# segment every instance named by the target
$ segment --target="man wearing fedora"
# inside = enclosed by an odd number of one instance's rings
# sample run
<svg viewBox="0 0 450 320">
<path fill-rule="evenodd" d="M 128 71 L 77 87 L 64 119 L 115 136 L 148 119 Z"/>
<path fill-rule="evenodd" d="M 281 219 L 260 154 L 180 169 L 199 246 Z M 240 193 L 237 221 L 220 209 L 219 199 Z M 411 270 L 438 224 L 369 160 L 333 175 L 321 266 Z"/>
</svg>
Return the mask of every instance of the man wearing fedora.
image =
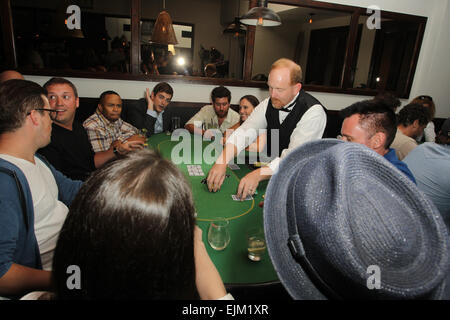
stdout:
<svg viewBox="0 0 450 320">
<path fill-rule="evenodd" d="M 278 169 L 281 160 L 295 148 L 306 142 L 321 139 L 325 130 L 327 119 L 325 110 L 319 101 L 302 89 L 302 71 L 300 66 L 291 60 L 283 58 L 274 62 L 269 73 L 268 82 L 270 97 L 261 102 L 255 109 L 249 117 L 227 140 L 223 151 L 208 174 L 207 181 L 209 191 L 215 192 L 219 190 L 224 180 L 227 164 L 245 148 L 256 140 L 255 131 L 267 128 L 267 152 L 273 159 L 268 166 L 260 168 L 251 172 L 241 179 L 237 191 L 237 195 L 240 199 L 244 199 L 255 192 L 260 181 L 269 179 Z M 273 140 L 278 143 L 278 148 L 274 145 Z M 271 139 L 278 134 L 278 139 Z"/>
<path fill-rule="evenodd" d="M 418 187 L 421 190 L 429 197 L 440 211 L 446 221 L 448 226 L 450 226 L 450 136 L 450 118 L 448 118 L 442 126 L 436 138 L 436 143 L 432 142 L 421 144 L 409 153 L 404 160 L 411 170 L 416 178 Z"/>
<path fill-rule="evenodd" d="M 323 139 L 304 144 L 289 154 L 280 164 L 279 171 L 270 179 L 265 196 L 264 211 L 264 228 L 269 256 L 282 284 L 294 299 L 303 300 L 337 299 L 342 300 L 381 300 L 450 299 L 450 238 L 441 215 L 431 201 L 402 173 L 383 157 L 369 148 L 357 143 L 347 143 L 334 139 Z"/>
<path fill-rule="evenodd" d="M 364 145 L 372 149 L 390 162 L 407 176 L 415 183 L 415 179 L 413 175 L 406 164 L 397 158 L 395 150 L 390 147 L 395 138 L 397 129 L 396 120 L 396 116 L 391 106 L 387 104 L 382 100 L 366 100 L 354 104 L 340 111 L 340 115 L 343 120 L 341 131 L 341 136 L 344 141 L 359 143 Z"/>
</svg>

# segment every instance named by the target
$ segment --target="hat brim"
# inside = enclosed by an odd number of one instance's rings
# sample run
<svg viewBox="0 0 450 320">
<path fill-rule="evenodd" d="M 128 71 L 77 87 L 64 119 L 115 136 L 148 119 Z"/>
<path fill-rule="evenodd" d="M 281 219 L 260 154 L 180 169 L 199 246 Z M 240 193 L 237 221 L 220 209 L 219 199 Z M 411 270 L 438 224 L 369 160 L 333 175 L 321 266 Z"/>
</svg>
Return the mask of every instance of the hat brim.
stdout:
<svg viewBox="0 0 450 320">
<path fill-rule="evenodd" d="M 338 144 L 346 142 L 334 139 L 322 139 L 320 144 L 314 143 L 308 143 L 292 151 L 290 155 L 282 160 L 276 174 L 270 179 L 265 196 L 264 207 L 264 228 L 268 252 L 275 270 L 284 286 L 293 299 L 302 300 L 314 300 L 327 299 L 315 286 L 310 280 L 300 265 L 294 258 L 291 253 L 287 244 L 288 234 L 286 203 L 289 183 L 287 183 L 292 176 L 306 164 L 309 160 L 325 150 Z"/>
<path fill-rule="evenodd" d="M 292 151 L 280 164 L 279 170 L 270 180 L 266 192 L 264 206 L 264 227 L 268 251 L 270 257 L 275 270 L 280 280 L 288 292 L 294 299 L 301 300 L 318 300 L 327 298 L 315 285 L 309 278 L 307 274 L 302 267 L 292 255 L 288 245 L 289 233 L 288 223 L 289 219 L 287 209 L 287 201 L 290 185 L 289 181 L 312 159 L 322 152 L 339 144 L 347 143 L 342 141 L 334 139 L 323 139 L 321 140 L 307 143 Z M 392 168 L 391 181 L 397 181 L 402 180 L 407 186 L 403 190 L 414 188 L 416 196 L 419 196 L 429 206 L 431 204 L 403 173 L 399 171 L 391 164 L 381 156 L 377 156 L 388 167 Z M 447 296 L 443 289 L 448 293 L 449 289 L 444 282 L 427 298 L 436 299 L 441 299 Z M 376 155 L 375 152 L 367 148 L 366 152 Z M 445 238 L 449 239 L 446 230 L 445 230 Z M 450 284 L 447 280 L 447 285 Z"/>
</svg>

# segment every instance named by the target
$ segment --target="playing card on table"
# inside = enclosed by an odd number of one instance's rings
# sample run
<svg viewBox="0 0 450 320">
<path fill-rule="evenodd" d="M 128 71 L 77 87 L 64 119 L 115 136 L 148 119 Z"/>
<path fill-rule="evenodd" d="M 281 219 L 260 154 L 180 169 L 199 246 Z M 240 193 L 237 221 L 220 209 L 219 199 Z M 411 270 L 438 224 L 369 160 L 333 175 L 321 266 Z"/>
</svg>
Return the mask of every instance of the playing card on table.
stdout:
<svg viewBox="0 0 450 320">
<path fill-rule="evenodd" d="M 241 199 L 235 195 L 231 195 L 232 199 L 235 201 L 241 201 Z M 253 200 L 253 197 L 250 195 L 248 195 L 244 200 L 244 201 Z"/>
<path fill-rule="evenodd" d="M 187 165 L 188 172 L 190 176 L 204 176 L 204 173 L 200 165 Z"/>
</svg>

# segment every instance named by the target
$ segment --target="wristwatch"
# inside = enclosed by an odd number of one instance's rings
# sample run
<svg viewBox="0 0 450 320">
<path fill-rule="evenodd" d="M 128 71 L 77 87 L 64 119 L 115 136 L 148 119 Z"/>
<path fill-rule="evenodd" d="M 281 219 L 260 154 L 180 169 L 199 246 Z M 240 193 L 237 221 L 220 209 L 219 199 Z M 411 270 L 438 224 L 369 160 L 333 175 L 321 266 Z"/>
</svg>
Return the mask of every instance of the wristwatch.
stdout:
<svg viewBox="0 0 450 320">
<path fill-rule="evenodd" d="M 113 147 L 113 152 L 115 156 L 116 154 L 116 157 L 119 153 L 118 149 L 115 147 Z"/>
</svg>

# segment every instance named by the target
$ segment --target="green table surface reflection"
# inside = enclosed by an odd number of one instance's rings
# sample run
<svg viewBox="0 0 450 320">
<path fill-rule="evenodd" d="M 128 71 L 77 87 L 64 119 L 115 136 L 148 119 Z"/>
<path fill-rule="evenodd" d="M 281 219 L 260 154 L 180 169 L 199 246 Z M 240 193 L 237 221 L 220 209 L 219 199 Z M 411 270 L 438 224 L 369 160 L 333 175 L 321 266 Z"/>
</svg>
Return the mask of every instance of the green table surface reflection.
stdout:
<svg viewBox="0 0 450 320">
<path fill-rule="evenodd" d="M 210 193 L 205 185 L 200 182 L 205 178 L 213 164 L 211 156 L 217 158 L 218 153 L 211 152 L 212 146 L 210 141 L 205 141 L 199 136 L 195 136 L 184 132 L 181 136 L 175 137 L 162 133 L 151 136 L 148 140 L 148 148 L 156 149 L 166 158 L 172 160 L 186 176 L 192 187 L 197 217 L 197 224 L 203 231 L 203 240 L 210 256 L 217 268 L 224 282 L 228 284 L 252 284 L 279 281 L 266 250 L 266 252 L 261 261 L 255 262 L 248 259 L 246 234 L 248 229 L 255 226 L 263 226 L 263 210 L 258 206 L 267 186 L 267 181 L 260 183 L 257 190 L 257 194 L 252 201 L 234 201 L 231 196 L 236 193 L 240 179 L 253 169 L 244 164 L 238 164 L 241 169 L 233 171 L 227 167 L 227 172 L 230 176 L 226 178 L 220 190 L 216 193 Z M 210 221 L 216 217 L 223 217 L 230 221 L 229 228 L 231 240 L 227 248 L 221 251 L 217 251 L 211 248 L 207 241 L 207 234 Z M 201 166 L 205 176 L 189 176 L 187 166 L 193 164 Z M 184 158 L 183 162 L 179 158 Z"/>
</svg>

